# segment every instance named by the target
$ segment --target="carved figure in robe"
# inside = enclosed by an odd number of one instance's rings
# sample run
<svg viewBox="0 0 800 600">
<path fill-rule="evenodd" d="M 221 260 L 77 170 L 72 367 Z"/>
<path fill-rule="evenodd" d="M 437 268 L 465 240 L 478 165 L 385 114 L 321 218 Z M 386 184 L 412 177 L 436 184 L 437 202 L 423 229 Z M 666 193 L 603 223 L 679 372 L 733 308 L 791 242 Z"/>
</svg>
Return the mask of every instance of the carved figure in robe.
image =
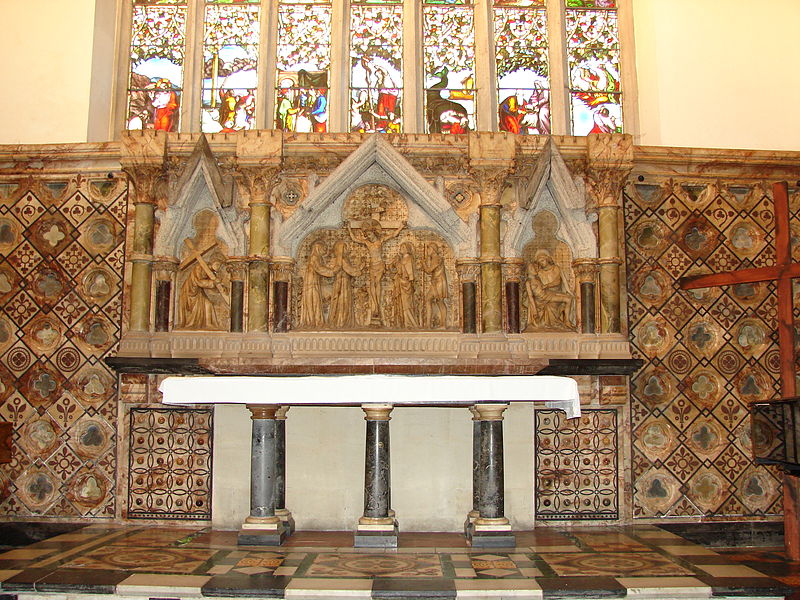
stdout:
<svg viewBox="0 0 800 600">
<path fill-rule="evenodd" d="M 181 291 L 178 320 L 183 328 L 193 330 L 223 330 L 217 310 L 217 303 L 219 299 L 217 292 L 222 283 L 217 275 L 223 262 L 218 258 L 214 258 L 209 265 L 202 260 L 198 259 L 181 286 Z"/>
<path fill-rule="evenodd" d="M 527 267 L 526 291 L 528 296 L 528 314 L 526 331 L 543 330 L 570 330 L 575 328 L 575 298 L 569 287 L 567 280 L 563 275 L 561 270 L 547 250 L 539 250 L 535 255 L 534 259 Z"/>
<path fill-rule="evenodd" d="M 334 277 L 333 288 L 331 296 L 328 320 L 328 326 L 339 329 L 353 327 L 355 322 L 354 313 L 352 278 L 360 274 L 361 268 L 353 265 L 348 255 L 346 242 L 340 240 L 335 243 L 333 251 L 333 257 L 330 265 L 330 269 Z"/>
<path fill-rule="evenodd" d="M 419 324 L 414 297 L 415 271 L 413 257 L 413 248 L 410 242 L 405 242 L 400 245 L 400 251 L 395 260 L 395 272 L 393 292 L 395 323 L 396 327 L 407 329 L 419 329 Z"/>
<path fill-rule="evenodd" d="M 300 327 L 321 327 L 324 323 L 322 295 L 322 277 L 333 277 L 334 273 L 332 269 L 326 265 L 324 261 L 325 245 L 318 241 L 313 243 L 304 271 L 302 291 L 302 303 L 300 315 Z"/>
<path fill-rule="evenodd" d="M 367 247 L 369 258 L 368 272 L 369 276 L 368 285 L 370 320 L 377 320 L 385 324 L 381 299 L 381 283 L 385 270 L 385 265 L 382 255 L 382 247 L 385 242 L 399 234 L 403 227 L 398 227 L 384 232 L 379 221 L 372 219 L 365 224 L 361 230 L 354 230 L 348 223 L 348 233 L 353 241 Z"/>
<path fill-rule="evenodd" d="M 438 328 L 445 328 L 447 321 L 447 309 L 445 301 L 448 295 L 446 275 L 444 262 L 437 244 L 430 243 L 425 246 L 425 255 L 422 268 L 430 277 L 429 285 L 425 291 L 425 327 L 431 329 L 436 320 Z M 436 319 L 433 318 L 436 312 Z"/>
</svg>

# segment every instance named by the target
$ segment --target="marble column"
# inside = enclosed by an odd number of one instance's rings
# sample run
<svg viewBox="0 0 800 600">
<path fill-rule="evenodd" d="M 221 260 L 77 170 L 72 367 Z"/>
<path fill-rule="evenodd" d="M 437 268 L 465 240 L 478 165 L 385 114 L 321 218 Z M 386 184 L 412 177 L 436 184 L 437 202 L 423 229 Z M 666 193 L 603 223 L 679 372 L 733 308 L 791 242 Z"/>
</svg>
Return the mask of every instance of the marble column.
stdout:
<svg viewBox="0 0 800 600">
<path fill-rule="evenodd" d="M 155 205 L 152 198 L 144 198 L 142 193 L 136 195 L 134 234 L 132 258 L 131 286 L 130 331 L 147 332 L 150 328 L 151 297 L 152 281 L 152 259 L 154 216 Z"/>
<path fill-rule="evenodd" d="M 479 506 L 480 490 L 479 486 L 480 474 L 480 425 L 479 414 L 475 407 L 471 406 L 469 410 L 472 416 L 472 509 L 468 514 L 464 526 L 465 535 L 469 538 L 472 534 L 472 525 L 479 515 Z"/>
<path fill-rule="evenodd" d="M 784 534 L 785 552 L 788 559 L 792 561 L 800 561 L 800 477 L 785 471 L 783 481 Z"/>
<path fill-rule="evenodd" d="M 480 423 L 479 478 L 478 516 L 473 522 L 469 539 L 473 547 L 515 547 L 515 537 L 511 530 L 510 521 L 504 516 L 504 470 L 503 447 L 503 412 L 508 408 L 509 404 L 476 404 L 475 408 Z"/>
<path fill-rule="evenodd" d="M 500 260 L 500 204 L 490 205 L 485 204 L 480 207 L 481 289 L 482 315 L 482 333 L 499 333 L 502 329 L 502 268 Z"/>
<path fill-rule="evenodd" d="M 393 406 L 384 404 L 361 405 L 365 414 L 366 428 L 365 456 L 364 511 L 357 525 L 355 539 L 355 547 L 397 547 L 398 525 L 390 506 L 391 491 L 389 422 Z"/>
<path fill-rule="evenodd" d="M 247 405 L 251 412 L 252 430 L 250 515 L 245 520 L 238 537 L 238 544 L 243 545 L 253 545 L 276 546 L 281 545 L 286 537 L 286 531 L 280 519 L 276 514 L 278 460 L 276 415 L 280 407 L 276 405 Z"/>
<path fill-rule="evenodd" d="M 286 500 L 285 496 L 286 486 L 286 427 L 287 413 L 290 407 L 282 405 L 276 413 L 276 506 L 275 513 L 280 519 L 290 536 L 295 530 L 295 522 L 291 513 L 286 507 Z"/>
<path fill-rule="evenodd" d="M 580 311 L 581 333 L 595 333 L 596 329 L 595 286 L 597 267 L 594 259 L 579 259 L 572 262 L 576 278 L 580 287 Z"/>
</svg>

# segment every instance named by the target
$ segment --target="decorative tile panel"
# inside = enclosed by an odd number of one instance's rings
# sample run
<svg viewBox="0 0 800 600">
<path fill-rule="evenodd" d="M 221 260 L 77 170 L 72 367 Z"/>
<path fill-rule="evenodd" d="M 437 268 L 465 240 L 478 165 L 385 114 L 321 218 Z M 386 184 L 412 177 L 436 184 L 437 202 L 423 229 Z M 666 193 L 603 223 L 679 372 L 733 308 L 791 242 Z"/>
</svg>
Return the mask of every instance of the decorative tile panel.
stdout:
<svg viewBox="0 0 800 600">
<path fill-rule="evenodd" d="M 618 519 L 618 460 L 617 409 L 590 409 L 582 408 L 582 417 L 568 420 L 563 412 L 555 410 L 535 410 L 535 441 L 536 519 L 543 520 Z"/>
<path fill-rule="evenodd" d="M 128 205 L 125 179 L 99 174 L 108 189 L 106 195 L 94 194 L 91 179 L 83 175 L 55 180 L 26 179 L 2 181 L 8 193 L 0 199 L 0 413 L 0 418 L 13 422 L 13 458 L 10 464 L 0 466 L 0 516 L 72 518 L 116 516 L 116 377 L 101 361 L 114 351 L 120 335 L 122 266 L 115 252 L 124 252 L 124 216 L 113 208 Z M 92 224 L 98 220 L 106 225 L 105 245 L 94 242 Z M 94 283 L 95 294 L 86 287 Z"/>
<path fill-rule="evenodd" d="M 630 185 L 625 194 L 626 249 L 628 269 L 629 325 L 635 354 L 646 362 L 631 384 L 633 496 L 633 518 L 758 516 L 781 513 L 781 488 L 779 472 L 753 463 L 748 404 L 779 396 L 775 284 L 758 283 L 684 291 L 678 289 L 677 279 L 688 275 L 770 265 L 775 261 L 773 203 L 766 188 L 759 186 L 689 185 L 670 182 L 660 185 Z M 798 200 L 796 194 L 791 203 L 792 221 L 797 222 Z M 777 439 L 779 423 L 770 423 L 777 430 L 768 436 Z"/>
<path fill-rule="evenodd" d="M 143 407 L 130 409 L 128 505 L 127 517 L 133 519 L 159 519 L 206 520 L 211 518 L 212 409 L 178 409 Z"/>
</svg>

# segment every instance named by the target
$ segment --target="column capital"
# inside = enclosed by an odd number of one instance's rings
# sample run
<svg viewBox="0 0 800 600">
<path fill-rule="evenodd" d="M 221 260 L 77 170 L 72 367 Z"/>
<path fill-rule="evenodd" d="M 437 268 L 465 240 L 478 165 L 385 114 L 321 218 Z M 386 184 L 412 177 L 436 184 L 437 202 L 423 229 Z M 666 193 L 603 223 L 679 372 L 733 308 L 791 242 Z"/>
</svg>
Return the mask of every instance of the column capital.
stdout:
<svg viewBox="0 0 800 600">
<path fill-rule="evenodd" d="M 283 420 L 283 421 L 287 420 L 287 416 L 288 410 L 292 407 L 288 406 L 279 406 L 275 416 L 276 420 Z"/>
<path fill-rule="evenodd" d="M 256 405 L 248 404 L 247 407 L 250 411 L 252 420 L 272 420 L 276 419 L 276 414 L 282 408 L 278 405 L 263 404 L 265 405 Z"/>
<path fill-rule="evenodd" d="M 598 270 L 598 261 L 595 259 L 587 258 L 585 259 L 577 259 L 573 260 L 573 268 L 577 279 L 579 283 L 593 283 L 596 278 Z"/>
<path fill-rule="evenodd" d="M 134 205 L 141 204 L 157 205 L 159 195 L 166 196 L 167 173 L 163 164 L 152 164 L 130 163 L 123 166 L 123 170 L 126 174 L 133 189 L 132 199 Z"/>
<path fill-rule="evenodd" d="M 631 135 L 615 134 L 594 134 L 587 137 L 587 159 L 584 178 L 589 196 L 590 204 L 599 208 L 608 207 L 621 207 L 621 192 L 633 167 L 633 141 Z"/>
<path fill-rule="evenodd" d="M 480 415 L 476 407 L 474 405 L 468 407 L 469 410 L 472 415 L 472 421 L 480 421 Z"/>
<path fill-rule="evenodd" d="M 480 204 L 482 207 L 487 206 L 501 206 L 500 199 L 508 177 L 513 171 L 513 162 L 494 164 L 471 164 L 469 172 L 477 187 L 480 194 Z"/>
<path fill-rule="evenodd" d="M 369 421 L 387 421 L 391 420 L 390 414 L 394 407 L 392 404 L 363 404 L 361 407 L 365 414 L 364 420 Z"/>
<path fill-rule="evenodd" d="M 274 187 L 279 181 L 282 168 L 281 164 L 273 164 L 265 166 L 244 166 L 234 160 L 230 167 L 231 173 L 240 191 L 247 195 L 250 206 L 270 203 L 270 195 Z"/>
<path fill-rule="evenodd" d="M 498 403 L 496 404 L 475 404 L 474 407 L 478 415 L 480 421 L 503 421 L 503 412 L 511 405 L 507 404 Z"/>
<path fill-rule="evenodd" d="M 270 265 L 273 281 L 281 281 L 290 282 L 292 278 L 292 274 L 294 270 L 295 262 L 291 257 L 273 257 L 270 261 Z"/>
</svg>

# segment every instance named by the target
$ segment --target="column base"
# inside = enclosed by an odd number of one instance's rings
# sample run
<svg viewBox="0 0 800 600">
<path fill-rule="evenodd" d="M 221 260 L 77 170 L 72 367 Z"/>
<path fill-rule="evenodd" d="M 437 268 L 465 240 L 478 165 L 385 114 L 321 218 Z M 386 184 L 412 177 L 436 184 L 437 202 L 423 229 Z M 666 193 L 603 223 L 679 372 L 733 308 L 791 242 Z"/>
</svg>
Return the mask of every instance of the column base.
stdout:
<svg viewBox="0 0 800 600">
<path fill-rule="evenodd" d="M 245 522 L 240 530 L 237 540 L 238 545 L 261 546 L 281 546 L 289 534 L 283 523 L 280 521 L 276 523 L 249 523 Z"/>
<path fill-rule="evenodd" d="M 397 548 L 399 531 L 398 523 L 395 519 L 392 524 L 365 524 L 361 523 L 357 526 L 354 538 L 354 547 L 373 548 Z"/>
<path fill-rule="evenodd" d="M 478 511 L 472 509 L 467 515 L 466 519 L 464 523 L 464 533 L 467 538 L 471 537 L 472 526 L 479 515 Z"/>
<path fill-rule="evenodd" d="M 295 521 L 292 514 L 289 510 L 285 509 L 276 509 L 275 512 L 276 515 L 280 520 L 284 527 L 287 531 L 287 536 L 291 536 L 295 531 Z"/>
<path fill-rule="evenodd" d="M 466 537 L 469 544 L 473 547 L 516 547 L 516 538 L 512 531 L 511 526 L 507 519 L 503 518 L 499 519 L 488 519 L 478 517 L 471 523 L 467 529 Z"/>
</svg>

